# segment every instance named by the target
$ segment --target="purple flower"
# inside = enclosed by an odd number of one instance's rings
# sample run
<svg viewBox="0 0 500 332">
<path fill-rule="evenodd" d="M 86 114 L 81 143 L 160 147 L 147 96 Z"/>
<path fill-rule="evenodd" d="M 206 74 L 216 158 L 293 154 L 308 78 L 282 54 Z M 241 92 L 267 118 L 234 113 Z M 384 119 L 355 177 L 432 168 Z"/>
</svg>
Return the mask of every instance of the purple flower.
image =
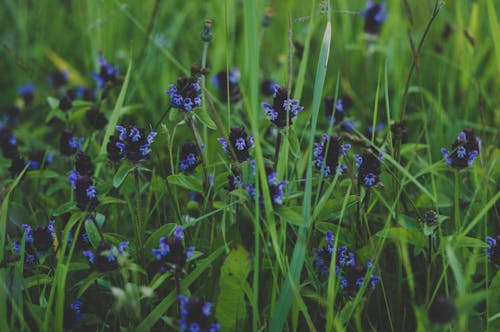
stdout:
<svg viewBox="0 0 500 332">
<path fill-rule="evenodd" d="M 202 79 L 198 77 L 180 77 L 177 82 L 177 84 L 170 84 L 170 89 L 165 92 L 166 94 L 170 96 L 170 103 L 171 107 L 180 109 L 186 111 L 186 112 L 191 111 L 197 107 L 202 106 L 202 96 L 200 84 Z"/>
<path fill-rule="evenodd" d="M 220 329 L 220 325 L 218 323 L 214 323 L 214 320 L 211 316 L 211 312 L 212 304 L 209 302 L 205 302 L 200 298 L 188 298 L 180 294 L 178 297 L 180 303 L 181 313 L 181 318 L 179 321 L 181 331 L 198 332 L 216 332 Z"/>
<path fill-rule="evenodd" d="M 388 15 L 386 11 L 386 2 L 375 3 L 371 0 L 367 0 L 366 7 L 362 14 L 365 20 L 364 31 L 368 34 L 375 35 L 379 34 L 381 27 L 383 23 L 386 19 Z"/>
<path fill-rule="evenodd" d="M 288 89 L 275 84 L 274 89 L 274 100 L 272 105 L 266 103 L 262 103 L 262 106 L 265 110 L 266 114 L 270 118 L 271 122 L 281 129 L 287 126 L 292 124 L 293 120 L 299 112 L 303 110 L 303 107 L 298 104 L 298 100 L 293 100 L 288 97 Z"/>
<path fill-rule="evenodd" d="M 374 186 L 380 182 L 379 177 L 381 170 L 381 161 L 383 161 L 383 155 L 381 154 L 375 155 L 373 151 L 367 150 L 361 155 L 355 155 L 356 163 L 357 168 L 358 166 L 358 180 L 363 186 L 370 187 Z"/>
<path fill-rule="evenodd" d="M 229 136 L 229 143 L 233 149 L 233 150 L 236 155 L 237 161 L 242 162 L 246 161 L 250 157 L 249 150 L 251 148 L 254 146 L 253 139 L 253 135 L 248 136 L 245 130 L 242 126 L 232 127 Z M 218 141 L 221 143 L 224 150 L 230 152 L 229 148 L 228 143 L 225 138 L 218 138 Z M 232 153 L 229 153 L 230 157 L 233 158 Z"/>
<path fill-rule="evenodd" d="M 315 143 L 315 148 L 313 152 L 314 160 L 315 167 L 319 170 L 323 170 L 323 174 L 325 177 L 330 176 L 337 174 L 341 175 L 346 166 L 338 163 L 341 156 L 344 156 L 346 151 L 347 151 L 352 147 L 348 144 L 342 144 L 342 139 L 334 135 L 329 138 L 327 134 L 322 135 L 322 141 L 318 143 Z"/>
<path fill-rule="evenodd" d="M 171 271 L 177 274 L 183 271 L 187 259 L 191 258 L 194 251 L 194 247 L 185 248 L 182 242 L 184 238 L 182 226 L 177 226 L 172 237 L 162 237 L 159 241 L 159 247 L 152 249 L 152 253 L 156 260 L 159 267 L 159 271 L 163 273 L 167 271 Z"/>
<path fill-rule="evenodd" d="M 182 145 L 179 157 L 179 167 L 182 172 L 190 173 L 201 163 L 201 159 L 199 150 L 197 146 L 193 141 L 187 141 Z"/>
<path fill-rule="evenodd" d="M 242 100 L 243 96 L 242 97 L 241 91 L 238 84 L 240 77 L 240 72 L 238 67 L 234 67 L 229 73 L 226 70 L 222 70 L 213 77 L 211 81 L 219 92 L 219 97 L 222 102 L 226 102 L 229 96 L 229 102 L 233 104 Z"/>
<path fill-rule="evenodd" d="M 92 72 L 92 76 L 96 82 L 99 88 L 104 88 L 108 84 L 112 86 L 119 83 L 118 75 L 119 73 L 119 68 L 110 64 L 106 62 L 105 58 L 100 54 L 98 58 L 99 68 L 99 72 Z"/>
<path fill-rule="evenodd" d="M 462 169 L 467 167 L 471 167 L 475 159 L 479 155 L 481 148 L 481 140 L 476 136 L 471 128 L 467 128 L 460 132 L 455 142 L 452 144 L 452 148 L 451 152 L 444 148 L 440 149 L 447 165 L 458 169 Z"/>
</svg>

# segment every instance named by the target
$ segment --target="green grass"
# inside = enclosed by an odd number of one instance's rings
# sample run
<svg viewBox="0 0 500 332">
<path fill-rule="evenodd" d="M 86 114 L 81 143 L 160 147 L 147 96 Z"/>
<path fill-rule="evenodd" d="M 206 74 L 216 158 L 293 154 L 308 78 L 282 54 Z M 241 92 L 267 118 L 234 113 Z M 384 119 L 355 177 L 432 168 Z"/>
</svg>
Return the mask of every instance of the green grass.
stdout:
<svg viewBox="0 0 500 332">
<path fill-rule="evenodd" d="M 0 157 L 0 331 L 67 331 L 68 304 L 81 299 L 84 316 L 74 330 L 123 331 L 178 330 L 181 313 L 178 296 L 200 297 L 213 303 L 212 312 L 224 331 L 493 331 L 500 329 L 500 274 L 486 254 L 486 237 L 500 235 L 499 201 L 500 55 L 499 5 L 491 0 L 439 2 L 386 0 L 389 16 L 375 39 L 363 34 L 365 1 L 187 1 L 5 1 L 0 18 L 1 109 L 0 126 L 12 128 L 20 154 L 26 158 L 35 149 L 54 156 L 41 170 L 26 170 L 15 178 L 8 172 L 11 162 L 4 152 Z M 76 159 L 59 153 L 60 134 L 67 127 L 85 139 L 82 148 L 96 166 L 92 177 L 100 203 L 92 214 L 77 209 L 75 192 L 67 181 Z M 95 85 L 90 72 L 98 70 L 97 55 L 120 68 L 120 82 L 91 102 L 75 101 L 72 109 L 65 113 L 58 109 L 58 99 L 65 91 L 50 88 L 46 78 L 56 70 L 69 69 L 69 87 Z M 113 165 L 107 160 L 109 138 L 118 135 L 115 126 L 131 124 L 157 132 L 149 160 Z M 334 252 L 345 245 L 354 255 L 360 269 L 371 259 L 373 266 L 363 271 L 364 281 L 352 289 L 341 289 L 342 278 L 336 273 L 337 257 L 328 262 L 326 278 L 317 269 L 314 248 L 324 248 L 326 231 L 332 231 Z M 182 75 L 189 76 L 194 63 L 209 66 L 210 72 L 202 78 L 203 107 L 188 113 L 172 108 L 164 91 Z M 261 93 L 261 82 L 268 78 L 288 89 L 290 97 L 305 107 L 289 127 L 279 130 L 269 121 L 260 103 L 274 101 Z M 195 251 L 181 272 L 160 273 L 152 252 L 162 237 L 172 237 L 177 224 L 184 226 L 184 248 L 195 246 Z M 115 245 L 128 240 L 127 255 L 118 255 L 119 268 L 109 273 L 96 271 L 69 234 L 87 233 L 94 252 L 102 240 Z M 314 149 L 324 133 L 337 135 L 353 147 L 339 161 L 347 166 L 342 175 L 326 176 L 314 166 Z M 450 149 L 459 132 L 470 126 L 481 140 L 481 151 L 472 166 L 459 171 L 445 165 L 440 148 Z M 45 226 L 54 219 L 57 241 L 31 265 L 24 261 L 34 250 L 23 234 L 22 225 Z M 384 153 L 379 186 L 367 188 L 358 182 L 355 156 L 368 149 Z M 235 162 L 216 140 L 228 136 L 234 126 L 243 126 L 255 143 L 248 162 Z M 324 114 L 324 96 L 353 100 L 346 117 L 357 122 L 350 133 L 328 122 Z M 217 72 L 239 67 L 241 101 L 233 103 L 210 82 Z M 452 299 L 457 310 L 452 320 L 440 326 L 431 323 L 428 313 L 433 302 L 443 296 Z M 181 147 L 187 139 L 202 147 L 202 164 L 189 174 L 179 169 Z M 85 113 L 91 104 L 99 108 L 108 120 L 107 128 L 96 130 L 89 125 Z M 226 188 L 232 166 L 237 167 L 243 181 L 262 194 L 251 197 L 245 184 L 230 193 Z M 278 181 L 287 180 L 282 205 L 276 202 L 265 166 L 276 171 Z M 34 104 L 25 106 L 16 89 L 28 80 L 37 86 Z M 390 125 L 405 118 L 409 142 L 402 143 Z M 214 40 L 205 44 L 199 38 L 207 18 L 213 20 Z M 20 123 L 8 124 L 7 106 L 13 104 L 20 106 Z M 428 209 L 437 212 L 438 224 L 425 226 L 422 218 Z M 381 277 L 374 290 L 367 279 L 371 274 Z M 267 12 L 272 24 L 261 26 Z"/>
</svg>

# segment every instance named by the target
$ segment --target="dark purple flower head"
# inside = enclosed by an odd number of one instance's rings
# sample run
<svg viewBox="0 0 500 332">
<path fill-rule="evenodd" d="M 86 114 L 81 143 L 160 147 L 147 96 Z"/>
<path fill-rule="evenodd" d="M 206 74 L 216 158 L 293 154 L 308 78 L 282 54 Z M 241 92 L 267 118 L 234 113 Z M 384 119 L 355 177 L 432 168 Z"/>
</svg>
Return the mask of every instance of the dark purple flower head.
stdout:
<svg viewBox="0 0 500 332">
<path fill-rule="evenodd" d="M 401 142 L 401 144 L 406 144 L 408 141 L 408 132 L 407 121 L 403 119 L 399 122 L 393 123 L 390 128 L 393 135 L 392 137 L 393 139 L 393 145 L 394 147 L 398 138 Z"/>
<path fill-rule="evenodd" d="M 230 103 L 234 104 L 242 100 L 243 97 L 238 83 L 240 78 L 240 72 L 238 67 L 234 67 L 228 74 L 227 70 L 221 70 L 213 77 L 211 81 L 219 92 L 219 97 L 222 102 L 227 101 L 229 95 Z"/>
<path fill-rule="evenodd" d="M 447 165 L 458 169 L 462 169 L 467 167 L 471 167 L 475 159 L 479 155 L 481 148 L 481 140 L 476 136 L 471 128 L 467 128 L 460 132 L 455 142 L 452 144 L 452 148 L 451 152 L 444 148 L 440 149 Z"/>
<path fill-rule="evenodd" d="M 81 311 L 81 307 L 83 303 L 82 301 L 76 300 L 69 305 L 64 308 L 64 321 L 63 325 L 65 329 L 71 329 L 77 325 L 84 316 L 84 315 Z"/>
<path fill-rule="evenodd" d="M 113 86 L 120 82 L 118 76 L 119 72 L 119 68 L 108 63 L 106 61 L 102 55 L 99 55 L 98 59 L 99 65 L 99 72 L 92 72 L 92 76 L 95 80 L 99 88 L 103 88 L 107 85 Z"/>
<path fill-rule="evenodd" d="M 73 107 L 72 100 L 68 95 L 65 95 L 61 97 L 59 101 L 59 109 L 63 111 L 67 111 L 71 109 Z"/>
<path fill-rule="evenodd" d="M 52 88 L 57 89 L 67 84 L 68 80 L 68 70 L 65 70 L 61 71 L 56 71 L 51 74 L 48 78 L 49 83 Z"/>
<path fill-rule="evenodd" d="M 3 156 L 8 159 L 13 159 L 17 157 L 18 155 L 17 138 L 15 134 L 9 129 L 4 127 L 0 129 L 0 143 L 2 150 Z"/>
<path fill-rule="evenodd" d="M 29 82 L 19 87 L 18 92 L 21 97 L 23 100 L 26 107 L 31 105 L 33 102 L 35 98 L 36 94 L 36 89 L 34 85 L 30 82 Z"/>
<path fill-rule="evenodd" d="M 242 126 L 232 127 L 229 136 L 229 143 L 233 149 L 236 155 L 237 161 L 242 162 L 246 161 L 250 156 L 249 152 L 249 148 L 252 148 L 254 146 L 253 139 L 253 135 L 248 136 L 245 130 Z M 234 158 L 228 146 L 228 143 L 225 138 L 218 138 L 218 140 L 222 145 L 224 150 L 228 152 L 231 158 Z"/>
<path fill-rule="evenodd" d="M 166 94 L 170 96 L 170 103 L 171 107 L 183 110 L 187 112 L 192 110 L 198 107 L 202 106 L 202 96 L 200 84 L 202 79 L 199 77 L 193 76 L 188 78 L 186 77 L 181 77 L 178 79 L 177 84 L 170 84 L 170 89 L 165 92 Z"/>
<path fill-rule="evenodd" d="M 180 294 L 178 297 L 180 303 L 181 313 L 181 318 L 179 321 L 181 331 L 195 332 L 216 332 L 220 329 L 220 325 L 217 323 L 213 323 L 215 318 L 212 318 L 211 311 L 212 304 L 209 302 L 205 302 L 200 298 L 188 298 Z"/>
<path fill-rule="evenodd" d="M 70 156 L 74 154 L 79 150 L 81 149 L 81 144 L 83 140 L 83 137 L 78 138 L 74 136 L 73 135 L 73 131 L 68 129 L 65 129 L 62 134 L 61 136 L 60 143 L 60 151 L 63 155 Z"/>
<path fill-rule="evenodd" d="M 274 89 L 274 100 L 272 105 L 266 103 L 262 103 L 262 107 L 265 109 L 266 115 L 268 115 L 272 123 L 276 125 L 280 129 L 292 124 L 294 119 L 299 112 L 303 110 L 303 107 L 298 104 L 298 100 L 293 100 L 288 97 L 288 89 L 275 84 Z"/>
<path fill-rule="evenodd" d="M 177 226 L 172 237 L 162 237 L 159 241 L 159 248 L 155 249 L 152 249 L 152 253 L 159 264 L 161 273 L 168 271 L 178 274 L 182 272 L 187 259 L 191 258 L 194 251 L 194 247 L 189 247 L 185 249 L 182 241 L 184 237 L 183 234 L 183 226 Z"/>
<path fill-rule="evenodd" d="M 81 176 L 86 176 L 90 177 L 93 175 L 94 171 L 94 166 L 90 157 L 80 150 L 76 155 L 75 160 L 75 168 Z"/>
<path fill-rule="evenodd" d="M 366 7 L 362 14 L 365 20 L 364 31 L 368 34 L 375 35 L 379 34 L 381 27 L 383 23 L 386 19 L 388 15 L 386 11 L 386 2 L 375 3 L 371 0 L 367 0 Z"/>
<path fill-rule="evenodd" d="M 363 186 L 370 187 L 374 186 L 380 182 L 379 177 L 381 170 L 381 160 L 383 160 L 383 154 L 381 153 L 377 155 L 371 150 L 367 150 L 361 155 L 354 155 L 358 169 L 358 180 Z"/>
<path fill-rule="evenodd" d="M 445 324 L 450 322 L 456 315 L 456 307 L 454 301 L 451 299 L 441 295 L 440 295 L 435 298 L 428 311 L 429 320 L 436 324 Z"/>
<path fill-rule="evenodd" d="M 179 167 L 182 172 L 188 173 L 193 171 L 201 162 L 200 152 L 197 146 L 193 141 L 187 141 L 182 145 L 179 157 Z"/>
<path fill-rule="evenodd" d="M 267 97 L 269 97 L 273 96 L 275 92 L 274 88 L 276 84 L 275 82 L 269 79 L 266 79 L 262 81 L 260 87 L 261 94 Z"/>
<path fill-rule="evenodd" d="M 489 237 L 485 238 L 489 245 L 489 249 L 487 249 L 487 253 L 488 257 L 496 266 L 500 267 L 500 235 L 499 235 L 495 238 Z"/>
<path fill-rule="evenodd" d="M 22 226 L 24 232 L 26 247 L 28 252 L 31 252 L 30 247 L 34 248 L 33 252 L 36 251 L 41 252 L 45 252 L 54 246 L 55 239 L 56 239 L 54 227 L 54 221 L 50 221 L 48 226 L 39 226 L 33 230 L 30 225 L 24 224 Z"/>
<path fill-rule="evenodd" d="M 348 251 L 346 246 L 342 246 L 335 251 L 333 240 L 334 240 L 332 231 L 327 231 L 325 238 L 326 242 L 325 246 L 321 248 L 313 248 L 315 255 L 314 267 L 318 270 L 320 278 L 324 280 L 328 277 L 333 254 L 335 253 L 335 268 L 336 274 L 340 281 L 340 288 L 346 292 L 349 296 L 354 296 L 361 287 L 365 280 L 365 276 L 369 278 L 369 284 L 373 290 L 380 279 L 378 276 L 374 276 L 369 270 L 373 271 L 371 260 L 369 260 L 365 266 L 356 264 L 354 253 Z"/>
<path fill-rule="evenodd" d="M 22 156 L 18 155 L 12 159 L 11 164 L 9 168 L 9 171 L 11 175 L 11 177 L 15 178 L 16 177 L 22 172 L 26 165 L 27 164 L 25 160 Z"/>
<path fill-rule="evenodd" d="M 103 112 L 100 112 L 96 107 L 92 106 L 86 111 L 85 115 L 87 120 L 94 129 L 100 130 L 104 129 L 108 121 Z"/>
<path fill-rule="evenodd" d="M 284 187 L 289 183 L 285 180 L 280 182 L 277 178 L 277 174 L 270 166 L 266 165 L 265 167 L 266 171 L 268 185 L 271 198 L 273 204 L 279 205 L 283 205 Z M 259 203 L 263 206 L 264 202 L 263 196 L 261 193 L 257 193 L 255 187 L 249 184 L 244 184 L 246 188 L 252 199 L 256 199 L 256 194 L 258 194 Z M 251 167 L 255 169 L 255 162 L 251 162 Z"/>
<path fill-rule="evenodd" d="M 106 242 L 102 241 L 94 253 L 92 250 L 86 250 L 82 253 L 88 258 L 89 262 L 93 268 L 100 272 L 111 272 L 117 270 L 119 267 L 118 256 L 124 254 L 124 249 L 128 246 L 128 242 L 121 242 L 117 248 Z"/>
<path fill-rule="evenodd" d="M 329 176 L 333 176 L 336 174 L 341 174 L 346 167 L 345 165 L 339 164 L 340 157 L 345 155 L 345 152 L 352 147 L 348 144 L 342 144 L 342 139 L 334 135 L 329 138 L 327 134 L 323 134 L 321 142 L 315 142 L 315 148 L 313 153 L 314 157 L 314 163 L 317 169 L 323 172 L 323 176 L 327 177 Z"/>
<path fill-rule="evenodd" d="M 145 130 L 134 126 L 122 127 L 124 126 L 116 126 L 116 128 L 119 133 L 118 138 L 112 136 L 107 146 L 108 158 L 113 161 L 117 161 L 123 158 L 127 159 L 133 163 L 136 163 L 142 160 L 147 159 L 150 157 L 151 148 L 150 147 L 153 142 L 157 134 L 156 132 L 151 132 L 146 135 Z"/>
<path fill-rule="evenodd" d="M 75 183 L 75 197 L 77 205 L 82 211 L 86 211 L 90 212 L 95 210 L 95 209 L 99 203 L 97 196 L 97 191 L 90 177 L 86 176 L 77 176 Z"/>
</svg>

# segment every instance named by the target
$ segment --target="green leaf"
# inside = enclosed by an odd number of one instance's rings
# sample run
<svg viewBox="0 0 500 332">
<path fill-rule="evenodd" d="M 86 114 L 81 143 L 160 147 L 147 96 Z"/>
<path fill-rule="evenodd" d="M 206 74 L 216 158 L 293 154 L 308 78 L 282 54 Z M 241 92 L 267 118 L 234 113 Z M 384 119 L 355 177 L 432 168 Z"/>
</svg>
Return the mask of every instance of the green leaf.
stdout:
<svg viewBox="0 0 500 332">
<path fill-rule="evenodd" d="M 125 163 L 120 166 L 120 167 L 116 173 L 113 178 L 113 186 L 116 188 L 120 187 L 120 186 L 125 180 L 127 176 L 130 172 L 134 171 L 135 167 L 135 166 Z"/>
<path fill-rule="evenodd" d="M 99 231 L 93 221 L 86 221 L 85 224 L 85 229 L 88 236 L 88 238 L 90 242 L 94 248 L 97 248 L 101 240 L 100 236 Z"/>
<path fill-rule="evenodd" d="M 305 221 L 301 214 L 289 207 L 283 206 L 281 206 L 275 210 L 275 213 L 288 223 L 300 226 L 304 226 L 305 225 Z"/>
<path fill-rule="evenodd" d="M 243 322 L 246 318 L 247 310 L 246 310 L 244 286 L 248 275 L 251 269 L 251 263 L 248 252 L 241 246 L 238 246 L 231 251 L 225 260 L 221 268 L 221 272 L 219 281 L 220 293 L 217 301 L 216 314 L 217 321 L 221 326 L 221 331 L 236 331 L 238 326 L 243 326 L 237 322 Z"/>
<path fill-rule="evenodd" d="M 48 96 L 50 97 L 47 97 L 47 101 L 50 107 L 50 109 L 58 109 L 59 105 L 59 100 L 56 98 L 52 97 Z"/>
<path fill-rule="evenodd" d="M 294 130 L 290 130 L 289 133 L 288 138 L 288 142 L 290 147 L 290 151 L 293 155 L 294 157 L 299 158 L 300 158 L 302 154 L 301 155 L 300 144 L 297 135 L 296 131 Z"/>
<path fill-rule="evenodd" d="M 52 109 L 51 110 L 46 117 L 45 122 L 46 123 L 50 122 L 53 118 L 56 118 L 64 122 L 66 121 L 66 114 L 57 107 Z"/>
<path fill-rule="evenodd" d="M 400 227 L 394 227 L 385 230 L 379 231 L 376 236 L 383 238 L 394 240 L 396 242 L 400 241 L 412 244 L 418 247 L 422 247 L 422 248 L 426 246 L 426 241 L 424 235 L 420 231 L 408 229 Z"/>
<path fill-rule="evenodd" d="M 216 126 L 214 122 L 207 113 L 204 109 L 200 108 L 200 109 L 193 113 L 197 119 L 209 128 L 213 130 L 217 129 L 216 128 Z"/>
<path fill-rule="evenodd" d="M 168 176 L 167 180 L 170 184 L 178 186 L 189 190 L 195 192 L 200 193 L 203 191 L 202 184 L 200 180 L 191 176 L 187 176 L 183 174 L 175 174 Z"/>
</svg>

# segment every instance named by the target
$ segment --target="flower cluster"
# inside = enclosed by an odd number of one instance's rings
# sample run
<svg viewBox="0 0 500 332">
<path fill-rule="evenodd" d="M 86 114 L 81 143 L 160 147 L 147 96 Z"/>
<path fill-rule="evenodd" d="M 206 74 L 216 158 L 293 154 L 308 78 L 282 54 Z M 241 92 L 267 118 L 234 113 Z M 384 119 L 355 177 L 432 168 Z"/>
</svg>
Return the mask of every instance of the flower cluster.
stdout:
<svg viewBox="0 0 500 332">
<path fill-rule="evenodd" d="M 58 70 L 54 72 L 47 78 L 49 83 L 52 88 L 57 89 L 62 87 L 68 83 L 68 70 L 64 70 L 60 71 Z"/>
<path fill-rule="evenodd" d="M 42 151 L 37 150 L 30 152 L 28 156 L 29 170 L 37 170 L 41 168 L 44 164 L 46 165 L 52 163 L 53 159 L 52 158 L 52 154 L 43 152 L 43 151 Z"/>
<path fill-rule="evenodd" d="M 101 54 L 98 58 L 99 68 L 99 72 L 92 72 L 92 76 L 96 82 L 99 88 L 105 88 L 107 84 L 111 86 L 116 85 L 120 81 L 118 77 L 119 72 L 119 68 L 108 63 Z"/>
<path fill-rule="evenodd" d="M 341 130 L 351 133 L 353 130 L 354 125 L 354 121 L 350 120 L 346 121 L 345 119 L 347 115 L 347 110 L 351 108 L 353 104 L 352 99 L 346 96 L 338 98 L 336 102 L 333 96 L 326 96 L 324 100 L 325 106 L 325 114 L 327 118 L 328 123 L 332 123 L 332 119 L 334 125 L 340 125 Z"/>
<path fill-rule="evenodd" d="M 60 151 L 63 155 L 70 156 L 76 153 L 76 151 L 81 149 L 81 145 L 83 141 L 83 137 L 76 137 L 73 135 L 73 131 L 69 129 L 65 129 L 62 134 L 60 140 Z"/>
<path fill-rule="evenodd" d="M 194 76 L 195 77 L 180 77 L 177 82 L 177 84 L 171 84 L 169 89 L 165 93 L 170 96 L 170 103 L 171 107 L 183 110 L 187 112 L 193 110 L 194 108 L 202 106 L 202 97 L 200 84 L 202 78 Z"/>
<path fill-rule="evenodd" d="M 201 163 L 201 159 L 200 152 L 197 146 L 194 142 L 190 141 L 186 141 L 181 148 L 179 159 L 179 167 L 182 172 L 190 173 Z"/>
<path fill-rule="evenodd" d="M 383 161 L 383 155 L 384 154 L 380 153 L 376 156 L 373 151 L 367 149 L 361 156 L 356 154 L 354 156 L 356 160 L 356 165 L 358 168 L 358 180 L 363 186 L 370 187 L 374 186 L 380 182 L 379 177 L 381 170 L 381 161 Z"/>
<path fill-rule="evenodd" d="M 181 314 L 181 318 L 179 321 L 181 331 L 198 332 L 215 332 L 220 329 L 220 325 L 217 323 L 213 323 L 214 320 L 211 316 L 211 310 L 212 304 L 209 302 L 205 302 L 200 298 L 188 298 L 180 294 L 178 297 L 180 304 Z"/>
<path fill-rule="evenodd" d="M 24 105 L 26 107 L 30 106 L 33 102 L 35 99 L 36 93 L 36 89 L 34 85 L 30 82 L 29 82 L 19 87 L 18 92 L 22 99 L 23 99 Z"/>
<path fill-rule="evenodd" d="M 149 159 L 151 150 L 150 147 L 153 142 L 157 134 L 156 132 L 151 132 L 146 135 L 144 128 L 138 128 L 135 126 L 122 127 L 124 126 L 116 126 L 117 131 L 120 133 L 118 138 L 111 136 L 107 146 L 108 157 L 111 161 L 116 162 L 120 161 L 123 158 L 127 159 L 133 163 L 136 163 L 144 159 Z"/>
<path fill-rule="evenodd" d="M 84 315 L 81 311 L 81 307 L 84 303 L 81 301 L 77 300 L 73 302 L 70 305 L 65 307 L 64 312 L 64 320 L 63 325 L 65 329 L 70 329 L 76 326 L 84 316 Z"/>
<path fill-rule="evenodd" d="M 500 266 L 500 235 L 499 235 L 495 238 L 489 237 L 485 238 L 489 245 L 489 249 L 487 249 L 487 253 L 488 257 L 496 266 Z"/>
<path fill-rule="evenodd" d="M 152 253 L 158 263 L 160 272 L 163 273 L 167 271 L 170 271 L 176 274 L 181 273 L 187 260 L 192 257 L 194 251 L 194 247 L 188 247 L 186 250 L 182 242 L 184 238 L 182 226 L 177 226 L 172 237 L 162 237 L 159 241 L 159 248 L 155 249 L 152 249 Z"/>
<path fill-rule="evenodd" d="M 48 226 L 38 226 L 33 231 L 32 227 L 26 224 L 23 224 L 22 227 L 24 231 L 25 245 L 25 264 L 30 265 L 38 262 L 41 254 L 47 252 L 51 248 L 53 248 L 56 242 L 56 238 L 54 226 L 55 221 L 50 221 Z M 14 251 L 16 254 L 20 254 L 20 243 L 15 241 L 14 246 Z"/>
<path fill-rule="evenodd" d="M 321 142 L 316 142 L 313 154 L 314 158 L 314 164 L 319 171 L 323 170 L 323 177 L 331 176 L 337 174 L 341 175 L 346 166 L 339 163 L 340 157 L 345 155 L 345 152 L 352 147 L 348 144 L 342 144 L 342 140 L 340 137 L 333 135 L 329 138 L 327 134 L 323 134 Z"/>
<path fill-rule="evenodd" d="M 280 129 L 292 124 L 294 119 L 299 112 L 303 110 L 303 106 L 299 106 L 298 100 L 294 100 L 289 98 L 289 93 L 287 88 L 274 85 L 274 100 L 272 105 L 266 103 L 262 103 L 262 107 L 265 109 L 266 115 L 268 115 L 272 123 Z"/>
<path fill-rule="evenodd" d="M 253 135 L 248 136 L 245 130 L 242 126 L 239 126 L 231 128 L 229 136 L 229 143 L 233 150 L 236 156 L 238 162 L 243 162 L 247 160 L 250 156 L 249 152 L 249 148 L 252 148 L 254 146 L 253 139 Z M 218 141 L 221 143 L 224 150 L 228 152 L 229 148 L 228 143 L 225 138 L 218 138 Z M 230 157 L 233 158 L 232 153 L 230 153 Z"/>
<path fill-rule="evenodd" d="M 234 104 L 242 100 L 243 97 L 238 83 L 240 78 L 240 72 L 238 67 L 234 67 L 228 74 L 227 70 L 221 70 L 213 77 L 211 81 L 219 92 L 219 97 L 222 102 L 225 102 L 229 98 L 230 103 Z"/>
<path fill-rule="evenodd" d="M 77 207 L 84 211 L 92 212 L 99 203 L 97 196 L 97 190 L 91 178 L 94 172 L 94 166 L 90 157 L 81 151 L 79 151 L 76 156 L 75 161 L 75 169 L 70 172 L 68 179 L 72 187 L 75 191 L 75 198 L 77 203 Z"/>
<path fill-rule="evenodd" d="M 269 79 L 265 79 L 261 82 L 260 86 L 260 90 L 261 94 L 267 97 L 269 97 L 273 96 L 275 92 L 274 88 L 276 85 L 276 84 L 273 80 Z"/>
<path fill-rule="evenodd" d="M 106 242 L 102 241 L 98 246 L 95 252 L 91 250 L 86 250 L 82 253 L 87 257 L 89 262 L 93 268 L 100 272 L 111 272 L 116 270 L 119 268 L 119 264 L 118 259 L 120 255 L 124 255 L 125 253 L 124 249 L 128 246 L 128 242 L 123 242 L 119 243 L 118 247 L 115 247 L 110 244 Z"/>
<path fill-rule="evenodd" d="M 440 149 L 445 159 L 446 164 L 454 168 L 460 169 L 468 167 L 471 167 L 475 159 L 478 155 L 481 149 L 481 140 L 476 136 L 471 128 L 467 128 L 460 132 L 455 142 L 452 144 L 452 148 L 451 152 L 444 148 Z"/>
<path fill-rule="evenodd" d="M 8 128 L 0 128 L 0 145 L 2 149 L 3 156 L 8 159 L 13 159 L 18 155 L 17 136 Z"/>
<path fill-rule="evenodd" d="M 288 183 L 286 180 L 280 182 L 277 178 L 277 174 L 270 166 L 266 165 L 265 168 L 266 169 L 267 181 L 271 198 L 273 204 L 281 205 L 283 204 L 284 188 Z M 249 184 L 245 184 L 246 188 L 252 199 L 256 199 L 256 188 Z M 258 196 L 259 202 L 262 206 L 264 203 L 263 196 L 260 194 Z M 252 162 L 251 165 L 255 169 L 255 162 Z"/>
<path fill-rule="evenodd" d="M 369 284 L 373 290 L 376 286 L 376 283 L 380 281 L 380 277 L 372 275 L 373 269 L 371 261 L 370 259 L 365 266 L 356 264 L 355 259 L 355 255 L 347 250 L 347 247 L 343 246 L 337 249 L 335 259 L 336 267 L 335 265 L 336 274 L 340 281 L 340 288 L 350 295 L 354 295 L 361 287 L 367 277 Z M 315 268 L 320 272 L 320 277 L 324 279 L 328 277 L 332 257 L 335 251 L 333 240 L 335 240 L 331 231 L 327 231 L 325 238 L 326 242 L 325 246 L 321 248 L 313 248 L 315 255 Z"/>
<path fill-rule="evenodd" d="M 368 0 L 365 9 L 362 13 L 363 17 L 364 17 L 365 21 L 364 29 L 365 33 L 372 35 L 376 35 L 380 32 L 382 24 L 386 20 L 388 15 L 386 11 L 386 2 L 375 3 L 371 0 Z"/>
</svg>

